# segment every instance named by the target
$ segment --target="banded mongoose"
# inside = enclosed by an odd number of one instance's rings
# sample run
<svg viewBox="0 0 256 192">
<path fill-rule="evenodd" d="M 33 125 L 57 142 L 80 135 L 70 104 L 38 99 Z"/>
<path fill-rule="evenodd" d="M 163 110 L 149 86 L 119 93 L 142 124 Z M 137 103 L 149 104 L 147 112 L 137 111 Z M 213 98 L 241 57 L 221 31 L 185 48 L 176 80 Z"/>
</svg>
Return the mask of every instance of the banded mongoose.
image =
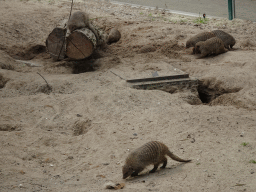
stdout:
<svg viewBox="0 0 256 192">
<path fill-rule="evenodd" d="M 190 38 L 186 43 L 186 48 L 194 47 L 195 47 L 196 43 L 200 41 L 207 41 L 205 40 L 209 39 L 216 36 L 214 35 L 216 34 L 214 34 L 210 32 L 203 32 L 201 33 L 200 33 Z M 195 54 L 195 49 L 193 48 L 193 54 Z"/>
<path fill-rule="evenodd" d="M 87 13 L 80 11 L 76 11 L 78 12 L 73 13 L 70 18 L 67 24 L 67 26 L 70 32 L 72 32 L 77 29 L 86 28 L 90 29 L 95 35 L 98 43 L 99 39 L 99 37 L 98 33 L 95 29 L 90 23 L 89 19 L 89 15 Z"/>
<path fill-rule="evenodd" d="M 123 179 L 125 179 L 130 176 L 132 177 L 136 176 L 142 171 L 143 171 L 146 166 L 153 164 L 154 168 L 148 173 L 154 173 L 157 169 L 159 165 L 159 164 L 163 163 L 162 167 L 160 168 L 165 168 L 167 164 L 167 158 L 164 156 L 167 155 L 174 160 L 181 162 L 188 162 L 192 160 L 184 160 L 178 157 L 171 152 L 169 151 L 168 147 L 164 144 L 160 142 L 156 141 L 152 141 L 143 145 L 137 149 L 130 153 L 126 159 L 125 164 L 122 169 L 123 175 Z"/>
<path fill-rule="evenodd" d="M 234 38 L 234 37 L 227 33 L 221 30 L 215 30 L 211 32 L 216 35 L 216 37 L 220 38 L 223 41 L 225 48 L 229 49 L 233 47 L 235 45 L 236 41 Z"/>
<path fill-rule="evenodd" d="M 201 53 L 200 57 L 198 58 L 206 57 L 207 55 L 214 54 L 220 54 L 226 52 L 223 41 L 219 38 L 218 37 L 214 37 L 205 41 L 201 41 L 196 44 L 195 47 L 195 53 Z"/>
</svg>

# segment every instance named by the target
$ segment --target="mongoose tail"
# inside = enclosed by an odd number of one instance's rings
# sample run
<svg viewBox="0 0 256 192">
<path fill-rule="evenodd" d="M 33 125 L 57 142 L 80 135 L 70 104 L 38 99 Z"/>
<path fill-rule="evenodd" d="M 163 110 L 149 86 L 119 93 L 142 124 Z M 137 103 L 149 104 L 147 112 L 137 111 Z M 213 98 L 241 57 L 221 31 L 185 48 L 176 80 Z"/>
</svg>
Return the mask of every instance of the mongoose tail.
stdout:
<svg viewBox="0 0 256 192">
<path fill-rule="evenodd" d="M 186 160 L 182 159 L 175 155 L 171 152 L 168 150 L 167 153 L 168 156 L 174 160 L 178 161 L 179 162 L 189 162 L 192 160 Z"/>
</svg>

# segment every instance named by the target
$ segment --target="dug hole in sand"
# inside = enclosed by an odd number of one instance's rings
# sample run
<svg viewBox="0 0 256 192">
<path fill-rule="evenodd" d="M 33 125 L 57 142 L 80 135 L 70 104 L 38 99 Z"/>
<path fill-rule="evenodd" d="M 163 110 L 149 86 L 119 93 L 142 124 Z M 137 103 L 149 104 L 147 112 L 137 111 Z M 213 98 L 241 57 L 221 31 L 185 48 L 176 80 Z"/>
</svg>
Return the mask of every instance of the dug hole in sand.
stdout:
<svg viewBox="0 0 256 192">
<path fill-rule="evenodd" d="M 73 11 L 78 10 L 87 11 L 95 24 L 108 33 L 114 26 L 121 32 L 121 39 L 117 42 L 98 49 L 93 56 L 84 61 L 64 61 L 54 62 L 45 51 L 45 41 L 50 32 L 62 21 L 68 18 L 70 10 L 70 1 L 11 1 L 0 1 L 0 98 L 0 191 L 106 191 L 104 184 L 109 182 L 125 184 L 123 191 L 255 191 L 256 151 L 255 117 L 256 101 L 256 62 L 256 28 L 255 23 L 236 19 L 232 21 L 211 18 L 206 24 L 196 23 L 196 18 L 170 14 L 162 11 L 114 5 L 107 2 L 96 2 L 91 0 L 74 3 Z M 152 174 L 147 174 L 151 167 L 144 170 L 140 176 L 133 179 L 122 180 L 122 166 L 130 151 L 152 140 L 160 141 L 166 144 L 173 153 L 184 158 L 192 159 L 191 163 L 183 164 L 169 159 L 165 170 L 158 170 Z M 139 90 L 129 87 L 126 81 L 113 74 L 114 71 L 122 71 L 129 76 L 145 71 L 161 73 L 170 68 L 176 68 L 199 80 L 197 89 L 173 89 L 168 91 L 154 90 Z M 236 38 L 235 50 L 198 60 L 191 54 L 191 49 L 185 49 L 185 42 L 196 33 L 216 29 L 224 30 Z M 47 84 L 38 73 L 42 75 L 52 88 L 47 90 Z"/>
</svg>

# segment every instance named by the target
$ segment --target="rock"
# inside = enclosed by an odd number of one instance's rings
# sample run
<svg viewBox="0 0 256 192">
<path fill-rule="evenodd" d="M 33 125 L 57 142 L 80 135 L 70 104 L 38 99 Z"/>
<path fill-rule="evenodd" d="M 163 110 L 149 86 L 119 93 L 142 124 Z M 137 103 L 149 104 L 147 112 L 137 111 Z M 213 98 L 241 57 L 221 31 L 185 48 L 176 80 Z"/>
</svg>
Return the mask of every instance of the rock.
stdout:
<svg viewBox="0 0 256 192">
<path fill-rule="evenodd" d="M 121 39 L 121 34 L 116 28 L 112 28 L 109 33 L 108 39 L 107 42 L 109 44 L 119 41 L 120 37 Z"/>
</svg>

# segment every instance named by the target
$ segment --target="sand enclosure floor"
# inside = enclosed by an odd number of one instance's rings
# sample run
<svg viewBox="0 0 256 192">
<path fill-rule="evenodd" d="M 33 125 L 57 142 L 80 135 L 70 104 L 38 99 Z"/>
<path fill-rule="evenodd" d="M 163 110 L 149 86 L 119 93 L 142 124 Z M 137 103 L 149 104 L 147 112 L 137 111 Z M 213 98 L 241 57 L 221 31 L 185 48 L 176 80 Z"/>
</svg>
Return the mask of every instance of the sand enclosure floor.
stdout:
<svg viewBox="0 0 256 192">
<path fill-rule="evenodd" d="M 148 10 L 115 5 L 100 1 L 83 1 L 74 3 L 74 10 L 86 10 L 98 27 L 107 32 L 113 27 L 119 28 L 122 36 L 119 42 L 99 48 L 92 57 L 84 61 L 66 61 L 54 62 L 45 51 L 45 41 L 50 32 L 60 23 L 69 16 L 70 1 L 0 1 L 0 147 L 0 191 L 105 191 L 104 184 L 110 181 L 117 183 L 125 183 L 124 191 L 255 191 L 256 151 L 256 98 L 256 24 L 249 21 L 240 20 L 210 19 L 207 24 L 195 23 L 196 18 L 180 16 L 156 10 Z M 147 142 L 153 140 L 163 141 L 173 153 L 184 159 L 192 159 L 191 163 L 179 163 L 168 158 L 167 168 L 152 174 L 147 173 L 152 167 L 145 169 L 139 177 L 122 180 L 122 166 L 129 152 Z M 121 71 L 128 76 L 145 72 L 165 73 L 170 68 L 184 71 L 200 81 L 196 90 L 184 89 L 175 89 L 170 92 L 155 90 L 139 90 L 130 88 L 126 82 L 111 72 Z M 234 36 L 237 42 L 233 50 L 220 55 L 199 59 L 190 54 L 192 49 L 185 49 L 185 43 L 192 36 L 203 31 L 209 31 L 214 29 L 222 29 Z M 37 73 L 38 71 L 52 87 L 49 91 L 45 82 Z"/>
</svg>

